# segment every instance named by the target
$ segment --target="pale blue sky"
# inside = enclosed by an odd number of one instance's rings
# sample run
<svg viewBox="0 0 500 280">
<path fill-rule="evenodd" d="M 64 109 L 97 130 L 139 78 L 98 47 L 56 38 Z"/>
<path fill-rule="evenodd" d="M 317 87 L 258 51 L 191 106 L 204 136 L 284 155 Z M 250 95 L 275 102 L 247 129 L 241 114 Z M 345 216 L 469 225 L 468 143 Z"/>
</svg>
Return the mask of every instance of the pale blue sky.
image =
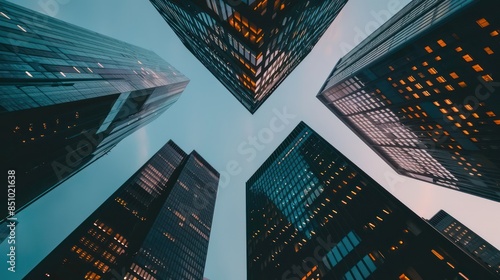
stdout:
<svg viewBox="0 0 500 280">
<path fill-rule="evenodd" d="M 63 20 L 154 51 L 192 80 L 177 103 L 158 119 L 123 141 L 106 156 L 81 172 L 16 216 L 20 222 L 17 229 L 17 272 L 13 274 L 4 269 L 0 270 L 0 279 L 20 279 L 28 272 L 71 232 L 170 138 L 187 152 L 195 149 L 224 176 L 219 189 L 211 236 L 205 274 L 210 280 L 246 279 L 246 247 L 245 182 L 298 123 L 303 120 L 372 177 L 423 218 L 429 218 L 442 208 L 500 249 L 499 222 L 500 204 L 398 175 L 325 107 L 315 97 L 330 72 L 348 45 L 352 46 L 375 28 L 384 17 L 405 4 L 410 0 L 350 0 L 328 31 L 311 53 L 296 69 L 254 115 L 250 114 L 183 46 L 149 1 L 115 0 L 18 0 L 14 2 L 34 10 L 52 15 Z M 280 131 L 274 132 L 267 143 L 262 143 L 261 150 L 254 149 L 256 157 L 252 159 L 249 153 L 240 153 L 238 148 L 249 149 L 249 137 L 257 137 L 269 131 L 271 120 L 286 109 L 289 115 L 296 115 Z M 229 174 L 228 164 L 238 166 L 233 174 Z M 7 244 L 3 242 L 0 252 L 7 252 Z M 43 3 L 52 3 L 47 11 Z"/>
</svg>

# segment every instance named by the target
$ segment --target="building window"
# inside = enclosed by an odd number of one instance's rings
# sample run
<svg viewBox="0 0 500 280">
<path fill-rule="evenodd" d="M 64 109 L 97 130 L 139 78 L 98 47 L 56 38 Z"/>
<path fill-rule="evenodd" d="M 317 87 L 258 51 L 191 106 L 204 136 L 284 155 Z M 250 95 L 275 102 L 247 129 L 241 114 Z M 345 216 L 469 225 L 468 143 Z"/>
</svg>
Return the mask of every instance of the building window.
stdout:
<svg viewBox="0 0 500 280">
<path fill-rule="evenodd" d="M 436 69 L 434 68 L 429 68 L 428 71 L 429 73 L 433 74 L 433 75 L 438 73 Z"/>
<path fill-rule="evenodd" d="M 446 78 L 445 80 L 443 76 L 440 76 L 436 78 L 437 81 L 441 83 L 442 83 L 446 82 Z"/>
<path fill-rule="evenodd" d="M 486 111 L 486 115 L 489 117 L 494 117 L 497 115 L 492 111 L 488 111 L 487 113 Z"/>
<path fill-rule="evenodd" d="M 493 78 L 489 75 L 485 75 L 481 77 L 483 78 L 483 80 L 487 82 L 493 81 Z"/>
<path fill-rule="evenodd" d="M 441 39 L 436 42 L 442 47 L 445 47 L 447 44 Z"/>
<path fill-rule="evenodd" d="M 470 62 L 473 61 L 472 57 L 471 56 L 467 54 L 468 55 L 464 55 L 463 58 L 466 62 Z"/>
<path fill-rule="evenodd" d="M 477 72 L 479 72 L 483 71 L 483 69 L 479 64 L 477 64 L 471 67 Z"/>
<path fill-rule="evenodd" d="M 490 25 L 488 21 L 484 18 L 482 18 L 476 21 L 476 23 L 482 28 L 486 27 Z"/>
</svg>

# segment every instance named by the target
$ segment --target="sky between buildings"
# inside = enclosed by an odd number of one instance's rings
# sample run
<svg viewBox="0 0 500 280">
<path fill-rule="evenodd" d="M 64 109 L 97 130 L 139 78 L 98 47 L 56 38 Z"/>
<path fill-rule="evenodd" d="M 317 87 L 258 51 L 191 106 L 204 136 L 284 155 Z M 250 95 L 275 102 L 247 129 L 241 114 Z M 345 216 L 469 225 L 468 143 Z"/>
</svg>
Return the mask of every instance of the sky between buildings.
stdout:
<svg viewBox="0 0 500 280">
<path fill-rule="evenodd" d="M 177 103 L 155 121 L 124 140 L 106 156 L 81 172 L 18 214 L 17 241 L 17 272 L 13 274 L 5 269 L 0 270 L 0 279 L 20 279 L 27 273 L 70 233 L 164 144 L 171 139 L 187 152 L 195 149 L 221 173 L 221 178 L 210 240 L 205 276 L 211 280 L 246 279 L 246 229 L 245 182 L 293 129 L 302 120 L 421 217 L 430 218 L 440 209 L 445 210 L 495 246 L 500 249 L 500 225 L 499 221 L 500 204 L 398 175 L 325 107 L 315 97 L 339 58 L 406 4 L 410 0 L 350 0 L 329 29 L 310 54 L 271 96 L 253 116 L 249 113 L 182 44 L 148 0 L 37 0 L 18 0 L 13 2 L 77 25 L 154 51 L 192 80 Z M 0 252 L 7 252 L 7 245 L 5 241 L 0 248 Z M 258 144 L 250 144 L 255 137 Z"/>
</svg>

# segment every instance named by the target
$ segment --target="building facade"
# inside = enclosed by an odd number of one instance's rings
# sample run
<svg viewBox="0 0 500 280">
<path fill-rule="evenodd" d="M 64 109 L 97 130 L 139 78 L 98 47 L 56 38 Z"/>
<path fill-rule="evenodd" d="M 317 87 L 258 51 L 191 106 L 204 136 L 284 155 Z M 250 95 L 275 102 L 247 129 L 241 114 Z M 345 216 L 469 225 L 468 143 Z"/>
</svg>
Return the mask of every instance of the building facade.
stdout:
<svg viewBox="0 0 500 280">
<path fill-rule="evenodd" d="M 206 258 L 219 177 L 219 173 L 194 151 L 189 155 L 184 153 L 174 142 L 170 141 L 162 148 L 42 261 L 23 279 L 202 279 Z"/>
<path fill-rule="evenodd" d="M 186 47 L 237 99 L 245 108 L 253 114 L 300 62 L 304 59 L 327 29 L 348 0 L 321 1 L 291 0 L 211 0 L 207 1 L 195 0 L 151 0 L 151 2 L 174 31 Z"/>
<path fill-rule="evenodd" d="M 0 58 L 1 62 L 0 77 L 0 128 L 3 144 L 10 148 L 1 150 L 1 171 L 16 170 L 16 209 L 19 210 L 92 162 L 104 155 L 122 139 L 159 116 L 177 100 L 188 83 L 188 79 L 153 52 L 79 27 L 27 9 L 3 0 L 0 9 Z"/>
<path fill-rule="evenodd" d="M 443 210 L 441 210 L 433 216 L 428 222 L 439 231 L 447 238 L 486 266 L 490 268 L 500 278 L 500 251 L 456 219 Z"/>
<path fill-rule="evenodd" d="M 492 273 L 445 238 L 351 162 L 304 123 L 300 123 L 247 182 L 247 279 L 316 279 L 492 279 Z"/>
<path fill-rule="evenodd" d="M 500 201 L 500 97 L 497 93 L 500 74 L 497 66 L 500 61 L 498 45 L 500 38 L 500 22 L 491 7 L 497 2 L 489 0 L 414 0 L 345 56 L 336 65 L 317 97 L 337 116 L 400 174 L 495 201 Z"/>
</svg>

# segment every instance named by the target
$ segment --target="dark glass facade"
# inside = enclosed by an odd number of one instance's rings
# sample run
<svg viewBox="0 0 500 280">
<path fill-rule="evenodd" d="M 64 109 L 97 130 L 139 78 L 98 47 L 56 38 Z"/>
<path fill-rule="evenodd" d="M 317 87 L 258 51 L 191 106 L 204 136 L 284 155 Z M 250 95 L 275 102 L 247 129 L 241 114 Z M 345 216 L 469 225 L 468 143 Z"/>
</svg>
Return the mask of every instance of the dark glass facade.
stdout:
<svg viewBox="0 0 500 280">
<path fill-rule="evenodd" d="M 2 160 L 1 171 L 12 169 L 16 171 L 16 208 L 19 210 L 58 184 L 108 152 L 122 139 L 159 116 L 177 100 L 188 83 L 188 79 L 153 52 L 67 23 L 16 5 L 3 0 L 0 10 L 0 130 L 3 145 L 10 148 L 0 151 Z"/>
<path fill-rule="evenodd" d="M 414 0 L 338 62 L 318 96 L 323 103 L 400 174 L 496 201 L 500 201 L 500 98 L 498 94 L 499 64 L 500 22 L 496 13 L 490 8 L 498 2 L 489 0 Z"/>
<path fill-rule="evenodd" d="M 334 148 L 304 123 L 300 123 L 247 182 L 247 259 L 248 279 L 309 279 L 463 279 L 493 279 L 493 275 L 484 267 L 462 251 L 404 205 Z"/>
<path fill-rule="evenodd" d="M 433 216 L 428 222 L 439 231 L 447 238 L 472 256 L 477 260 L 491 269 L 500 279 L 500 251 L 452 216 L 443 210 L 441 210 Z"/>
<path fill-rule="evenodd" d="M 327 29 L 348 0 L 320 1 L 292 0 L 189 0 L 150 0 L 151 2 L 189 50 L 237 99 L 243 106 L 253 114 L 300 62 L 304 59 Z"/>
<path fill-rule="evenodd" d="M 204 270 L 219 177 L 219 173 L 215 170 L 195 151 L 188 155 L 181 150 L 174 142 L 170 141 L 162 148 L 58 246 L 27 275 L 25 279 L 202 279 Z"/>
</svg>

